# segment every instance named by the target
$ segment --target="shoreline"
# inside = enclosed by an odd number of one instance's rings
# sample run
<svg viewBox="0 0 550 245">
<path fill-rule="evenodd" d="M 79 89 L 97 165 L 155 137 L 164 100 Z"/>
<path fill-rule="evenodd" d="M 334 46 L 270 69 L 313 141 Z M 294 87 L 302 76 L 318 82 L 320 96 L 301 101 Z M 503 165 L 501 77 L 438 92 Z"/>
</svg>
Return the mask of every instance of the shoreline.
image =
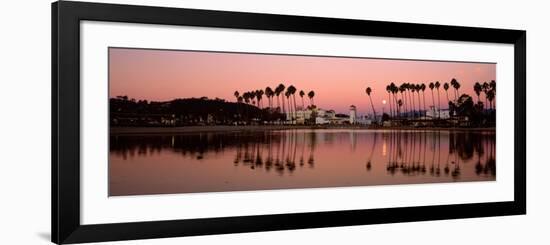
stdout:
<svg viewBox="0 0 550 245">
<path fill-rule="evenodd" d="M 197 133 L 220 132 L 251 132 L 264 131 L 285 130 L 289 130 L 293 129 L 298 130 L 316 130 L 331 129 L 354 130 L 393 130 L 416 131 L 495 131 L 495 128 L 460 128 L 438 127 L 379 127 L 357 126 L 352 126 L 348 125 L 344 126 L 329 126 L 325 125 L 321 126 L 303 125 L 265 125 L 243 126 L 233 126 L 222 125 L 218 126 L 196 126 L 174 127 L 111 127 L 109 131 L 110 135 L 125 135 L 148 134 L 176 134 Z"/>
</svg>

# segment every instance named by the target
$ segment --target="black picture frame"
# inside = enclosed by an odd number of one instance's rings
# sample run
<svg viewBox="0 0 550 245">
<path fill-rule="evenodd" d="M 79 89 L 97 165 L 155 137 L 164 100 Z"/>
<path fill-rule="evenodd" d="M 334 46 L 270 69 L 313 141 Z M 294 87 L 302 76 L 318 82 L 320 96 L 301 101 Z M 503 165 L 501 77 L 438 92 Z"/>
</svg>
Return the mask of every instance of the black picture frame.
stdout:
<svg viewBox="0 0 550 245">
<path fill-rule="evenodd" d="M 60 244 L 200 235 L 328 227 L 387 223 L 526 214 L 526 31 L 407 23 L 279 15 L 202 10 L 61 1 L 52 4 L 52 155 L 51 163 L 52 184 L 52 218 L 51 222 L 52 242 Z M 410 207 L 285 214 L 140 222 L 82 225 L 80 221 L 80 69 L 80 24 L 82 20 L 227 28 L 313 33 L 443 40 L 514 44 L 514 93 L 515 99 L 514 128 L 514 201 Z"/>
</svg>

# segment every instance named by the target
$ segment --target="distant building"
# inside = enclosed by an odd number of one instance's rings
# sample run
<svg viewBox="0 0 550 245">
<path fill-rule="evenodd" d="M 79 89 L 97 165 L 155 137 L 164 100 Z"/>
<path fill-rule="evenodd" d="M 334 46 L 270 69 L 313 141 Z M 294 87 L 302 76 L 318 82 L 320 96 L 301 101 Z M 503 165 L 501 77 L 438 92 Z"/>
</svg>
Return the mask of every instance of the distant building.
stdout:
<svg viewBox="0 0 550 245">
<path fill-rule="evenodd" d="M 349 123 L 352 124 L 356 124 L 357 122 L 357 114 L 356 107 L 353 105 L 350 106 Z"/>
<path fill-rule="evenodd" d="M 324 124 L 329 124 L 330 122 L 330 121 L 323 117 L 316 117 L 315 122 L 315 124 L 323 125 Z"/>
<path fill-rule="evenodd" d="M 426 116 L 427 118 L 436 119 L 449 119 L 450 117 L 450 111 L 447 109 L 443 109 L 437 110 L 434 106 L 430 106 L 430 107 L 426 112 Z"/>
<path fill-rule="evenodd" d="M 332 109 L 327 110 L 319 108 L 305 108 L 298 107 L 295 113 L 287 113 L 287 120 L 293 123 L 298 124 L 305 124 L 308 122 L 310 122 L 321 125 L 326 124 L 351 124 L 370 125 L 374 121 L 372 118 L 365 116 L 357 116 L 357 107 L 351 104 L 349 115 L 345 114 L 338 114 Z M 293 116 L 294 118 L 293 122 L 292 120 Z"/>
<path fill-rule="evenodd" d="M 368 125 L 373 124 L 371 123 L 375 120 L 366 116 L 362 116 L 357 118 L 355 123 L 357 124 L 364 125 Z"/>
</svg>

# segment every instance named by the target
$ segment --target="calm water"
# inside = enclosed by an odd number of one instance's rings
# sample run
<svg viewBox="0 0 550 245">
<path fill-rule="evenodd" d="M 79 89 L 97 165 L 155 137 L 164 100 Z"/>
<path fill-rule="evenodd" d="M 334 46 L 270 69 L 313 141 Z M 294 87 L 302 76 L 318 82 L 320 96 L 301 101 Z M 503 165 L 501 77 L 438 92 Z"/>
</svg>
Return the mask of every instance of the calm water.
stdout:
<svg viewBox="0 0 550 245">
<path fill-rule="evenodd" d="M 495 131 L 388 131 L 327 129 L 323 130 L 291 130 L 256 132 L 197 133 L 171 136 L 110 136 L 109 194 L 113 196 L 127 195 L 205 192 L 298 188 L 378 185 L 472 181 L 492 181 L 496 179 L 495 156 Z"/>
</svg>

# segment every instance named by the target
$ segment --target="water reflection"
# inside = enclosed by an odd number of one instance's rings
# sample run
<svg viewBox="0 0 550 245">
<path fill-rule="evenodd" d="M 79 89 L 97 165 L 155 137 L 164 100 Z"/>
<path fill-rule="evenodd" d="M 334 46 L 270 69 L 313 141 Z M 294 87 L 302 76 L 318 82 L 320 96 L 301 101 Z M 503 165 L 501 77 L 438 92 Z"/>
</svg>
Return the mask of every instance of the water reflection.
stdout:
<svg viewBox="0 0 550 245">
<path fill-rule="evenodd" d="M 244 190 L 367 185 L 494 180 L 496 175 L 495 152 L 495 131 L 384 131 L 362 130 L 285 130 L 279 131 L 206 133 L 164 136 L 110 136 L 110 195 Z M 249 170 L 244 172 L 234 168 Z"/>
</svg>

